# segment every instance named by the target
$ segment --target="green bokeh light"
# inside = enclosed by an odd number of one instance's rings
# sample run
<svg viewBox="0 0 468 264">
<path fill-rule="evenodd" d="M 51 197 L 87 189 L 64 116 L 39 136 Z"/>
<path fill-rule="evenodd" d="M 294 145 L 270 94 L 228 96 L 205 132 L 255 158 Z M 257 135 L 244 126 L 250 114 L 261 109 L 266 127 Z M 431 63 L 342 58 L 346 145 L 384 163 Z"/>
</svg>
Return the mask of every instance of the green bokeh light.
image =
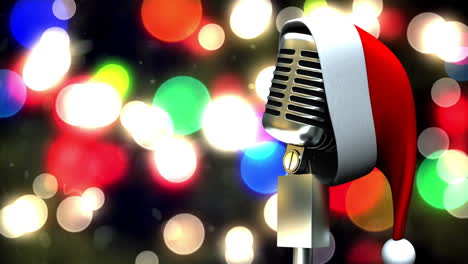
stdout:
<svg viewBox="0 0 468 264">
<path fill-rule="evenodd" d="M 311 14 L 310 13 L 315 9 L 321 7 L 327 7 L 327 1 L 325 0 L 306 0 L 304 4 L 304 12 L 306 16 Z"/>
<path fill-rule="evenodd" d="M 153 105 L 158 106 L 165 110 L 171 117 L 173 121 L 175 133 L 181 135 L 185 135 L 193 133 L 197 131 L 201 128 L 201 122 L 203 113 L 205 109 L 210 101 L 210 95 L 205 85 L 196 79 L 188 76 L 178 76 L 170 79 L 163 83 L 156 92 L 155 96 L 153 100 Z"/>
<path fill-rule="evenodd" d="M 129 92 L 130 88 L 130 77 L 127 69 L 123 66 L 119 64 L 114 63 L 106 64 L 100 68 L 93 77 L 92 81 L 104 83 L 108 84 L 114 87 L 120 94 L 122 98 L 126 98 Z"/>
<path fill-rule="evenodd" d="M 444 194 L 448 184 L 439 177 L 437 170 L 437 159 L 431 159 L 427 158 L 420 165 L 417 171 L 416 179 L 416 183 L 417 189 L 422 198 L 430 205 L 436 208 L 441 209 L 445 209 L 444 200 Z"/>
</svg>

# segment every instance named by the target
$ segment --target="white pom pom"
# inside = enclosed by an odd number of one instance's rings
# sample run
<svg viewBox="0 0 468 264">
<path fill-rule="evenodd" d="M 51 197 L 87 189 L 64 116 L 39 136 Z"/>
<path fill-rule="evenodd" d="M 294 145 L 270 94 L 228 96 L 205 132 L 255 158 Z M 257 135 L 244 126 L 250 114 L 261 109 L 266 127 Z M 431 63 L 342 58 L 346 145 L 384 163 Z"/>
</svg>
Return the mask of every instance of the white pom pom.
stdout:
<svg viewBox="0 0 468 264">
<path fill-rule="evenodd" d="M 382 249 L 382 257 L 385 264 L 414 264 L 416 256 L 415 250 L 413 246 L 409 241 L 405 239 L 397 240 L 389 239 L 384 245 Z"/>
</svg>

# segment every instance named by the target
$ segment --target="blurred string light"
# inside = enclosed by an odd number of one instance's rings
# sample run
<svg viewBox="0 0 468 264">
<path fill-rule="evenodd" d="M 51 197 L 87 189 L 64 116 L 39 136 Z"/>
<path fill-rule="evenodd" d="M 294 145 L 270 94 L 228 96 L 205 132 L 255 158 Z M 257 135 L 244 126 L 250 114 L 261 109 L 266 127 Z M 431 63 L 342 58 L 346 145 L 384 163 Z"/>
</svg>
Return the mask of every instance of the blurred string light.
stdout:
<svg viewBox="0 0 468 264">
<path fill-rule="evenodd" d="M 287 175 L 282 165 L 282 161 L 285 150 L 284 145 L 276 141 L 263 143 L 247 149 L 245 153 L 241 155 L 240 168 L 240 172 L 243 182 L 252 190 L 261 194 L 271 194 L 277 192 L 277 180 L 278 176 Z"/>
<path fill-rule="evenodd" d="M 201 81 L 189 76 L 176 76 L 164 82 L 156 91 L 153 101 L 153 105 L 161 108 L 169 114 L 174 124 L 174 133 L 181 135 L 186 135 L 191 134 L 197 131 L 202 127 L 201 122 L 203 113 L 205 109 L 210 101 L 210 95 L 206 87 Z"/>
<path fill-rule="evenodd" d="M 464 36 L 468 31 L 468 27 L 460 22 L 452 21 L 447 22 L 440 16 L 434 13 L 425 12 L 427 13 L 422 13 L 413 18 L 409 24 L 407 32 L 408 41 L 413 48 L 420 52 L 430 54 L 434 54 L 445 61 L 450 62 L 456 62 L 462 60 L 468 56 L 468 52 L 463 46 L 463 40 Z"/>
<path fill-rule="evenodd" d="M 33 190 L 34 194 L 43 199 L 48 199 L 52 197 L 57 193 L 58 189 L 58 184 L 57 180 L 53 175 L 46 173 L 42 173 L 35 178 L 33 182 Z"/>
<path fill-rule="evenodd" d="M 440 177 L 445 181 L 450 184 L 457 184 L 462 182 L 468 179 L 468 156 L 464 152 L 457 150 L 449 150 L 443 155 L 438 159 L 437 166 L 437 171 Z M 466 191 L 468 192 L 468 188 Z"/>
<path fill-rule="evenodd" d="M 237 151 L 251 146 L 255 143 L 258 129 L 258 120 L 255 112 L 252 106 L 245 100 L 239 96 L 227 95 L 226 96 L 218 97 L 210 103 L 204 112 L 202 121 L 203 133 L 206 139 L 214 148 L 225 151 Z"/>
<path fill-rule="evenodd" d="M 25 84 L 31 89 L 37 91 L 45 91 L 55 86 L 62 80 L 69 69 L 71 64 L 70 41 L 68 34 L 64 29 L 57 27 L 46 29 L 39 41 L 35 44 L 27 58 L 22 73 Z"/>
<path fill-rule="evenodd" d="M 252 232 L 247 228 L 242 226 L 238 226 L 229 230 L 225 238 L 225 259 L 228 264 L 249 264 L 253 262 L 254 256 L 254 252 L 253 248 L 254 244 L 254 238 Z"/>
<path fill-rule="evenodd" d="M 59 184 L 59 188 L 66 194 L 75 193 L 81 193 L 90 187 L 103 187 L 117 182 L 122 179 L 126 172 L 128 164 L 128 159 L 127 154 L 121 147 L 111 143 L 92 140 L 65 137 L 61 137 L 52 141 L 48 147 L 46 155 L 46 165 L 47 171 L 56 177 Z"/>
<path fill-rule="evenodd" d="M 104 83 L 99 83 L 89 82 L 87 83 L 70 85 L 62 89 L 58 95 L 56 101 L 56 111 L 59 117 L 66 123 L 70 125 L 87 129 L 94 129 L 104 127 L 113 123 L 119 116 L 122 106 L 122 102 L 119 92 L 113 87 Z"/>
<path fill-rule="evenodd" d="M 8 238 L 17 238 L 25 234 L 37 231 L 45 224 L 48 214 L 47 206 L 43 200 L 34 195 L 24 195 L 15 200 L 13 203 L 6 206 L 0 212 L 0 233 Z"/>
<path fill-rule="evenodd" d="M 200 0 L 174 0 L 170 1 L 162 0 L 144 0 L 141 9 L 141 14 L 144 27 L 152 36 L 162 41 L 169 42 L 177 42 L 185 39 L 195 32 L 201 21 L 202 15 L 202 5 Z"/>
<path fill-rule="evenodd" d="M 452 63 L 445 63 L 445 70 L 448 76 L 458 81 L 468 81 L 468 64 L 460 65 L 459 65 Z"/>
<path fill-rule="evenodd" d="M 202 245 L 205 237 L 205 231 L 202 223 L 199 218 L 193 215 L 184 213 L 185 214 L 180 214 L 173 217 L 168 221 L 164 227 L 163 235 L 164 241 L 166 245 L 170 250 L 179 255 L 188 255 L 193 253 L 199 249 Z"/>
<path fill-rule="evenodd" d="M 460 98 L 461 94 L 461 90 L 458 82 L 450 78 L 445 77 L 438 80 L 433 84 L 431 91 L 431 95 L 434 102 L 438 105 L 442 107 L 450 107 L 457 103 Z"/>
<path fill-rule="evenodd" d="M 153 154 L 153 160 L 160 175 L 169 182 L 174 183 L 180 183 L 188 181 L 194 174 L 197 168 L 197 154 L 192 143 L 185 139 L 178 137 L 173 137 L 167 139 L 156 145 L 156 148 Z"/>
<path fill-rule="evenodd" d="M 230 17 L 230 25 L 232 30 L 234 34 L 243 39 L 252 39 L 257 37 L 263 33 L 267 28 L 270 24 L 272 13 L 272 3 L 268 0 L 237 0 L 234 4 Z"/>
<path fill-rule="evenodd" d="M 330 231 L 329 235 L 330 235 L 329 245 L 326 247 L 317 248 L 313 248 L 313 263 L 316 264 L 324 264 L 331 260 L 335 252 L 336 248 L 336 243 L 333 235 Z"/>
<path fill-rule="evenodd" d="M 133 101 L 126 104 L 122 109 L 120 116 L 120 122 L 133 138 L 137 144 L 146 149 L 155 150 L 158 143 L 167 139 L 168 138 L 173 136 L 174 130 L 172 121 L 169 115 L 163 110 L 157 107 L 152 106 L 140 101 Z"/>
<path fill-rule="evenodd" d="M 54 16 L 52 7 L 54 0 L 18 0 L 10 13 L 10 27 L 13 37 L 22 45 L 28 48 L 32 48 L 34 44 L 38 42 L 44 32 L 48 29 L 54 27 L 59 27 L 63 29 L 67 29 L 67 21 L 60 20 Z"/>
<path fill-rule="evenodd" d="M 393 226 L 393 210 L 392 197 L 389 183 L 381 171 L 374 169 L 371 173 L 353 182 L 350 187 L 346 196 L 346 209 L 348 216 L 353 223 L 364 230 L 371 232 L 381 232 Z M 365 196 L 361 195 L 366 192 Z"/>
<path fill-rule="evenodd" d="M 143 251 L 138 254 L 135 260 L 135 264 L 159 264 L 159 259 L 157 255 L 154 252 L 150 251 Z"/>
<path fill-rule="evenodd" d="M 314 10 L 327 7 L 327 1 L 325 0 L 306 0 L 304 3 L 304 12 L 306 16 L 309 16 Z"/>
<path fill-rule="evenodd" d="M 202 47 L 207 50 L 213 51 L 219 49 L 223 44 L 225 40 L 225 35 L 224 31 L 222 27 L 216 24 L 208 24 L 204 26 L 203 26 L 200 31 L 198 37 L 199 42 Z"/>
<path fill-rule="evenodd" d="M 105 83 L 113 87 L 118 91 L 122 98 L 127 98 L 130 88 L 130 84 L 131 82 L 129 73 L 127 69 L 123 65 L 115 63 L 108 63 L 98 69 L 98 70 L 91 79 L 91 82 Z"/>
<path fill-rule="evenodd" d="M 281 32 L 283 25 L 288 21 L 293 19 L 300 18 L 304 16 L 304 11 L 301 9 L 292 5 L 281 10 L 278 14 L 276 20 L 276 27 L 279 32 Z"/>
<path fill-rule="evenodd" d="M 82 202 L 81 200 L 82 205 L 85 209 L 86 210 L 95 211 L 101 208 L 103 205 L 105 201 L 105 196 L 102 190 L 96 187 L 91 187 L 84 191 L 82 195 L 81 196 Z"/>
<path fill-rule="evenodd" d="M 425 157 L 434 159 L 439 158 L 440 155 L 443 155 L 449 146 L 449 137 L 443 129 L 436 127 L 425 128 L 418 137 L 417 144 L 419 152 Z"/>
<path fill-rule="evenodd" d="M 257 94 L 259 98 L 266 102 L 270 91 L 268 90 L 270 89 L 273 77 L 274 76 L 275 66 L 268 66 L 260 71 L 257 76 L 255 82 L 255 89 Z"/>
<path fill-rule="evenodd" d="M 74 0 L 56 0 L 53 2 L 52 9 L 53 13 L 55 17 L 61 20 L 67 20 L 71 18 L 75 15 L 76 11 L 76 4 Z"/>
<path fill-rule="evenodd" d="M 16 114 L 23 107 L 26 100 L 26 88 L 21 77 L 15 72 L 8 70 L 0 70 L 0 118 L 7 118 L 12 116 Z"/>
<path fill-rule="evenodd" d="M 88 209 L 83 204 L 83 199 L 78 196 L 72 196 L 63 200 L 58 206 L 56 215 L 58 224 L 65 230 L 69 232 L 80 232 L 86 229 L 90 224 L 92 220 L 93 216 L 93 211 Z"/>
<path fill-rule="evenodd" d="M 434 207 L 438 209 L 444 209 L 444 193 L 448 185 L 448 184 L 439 177 L 437 169 L 437 159 L 426 158 L 420 165 L 417 171 L 416 176 L 416 187 L 418 192 L 425 202 Z M 436 153 L 433 155 L 440 156 L 440 153 Z"/>
<path fill-rule="evenodd" d="M 278 198 L 277 194 L 273 194 L 267 201 L 264 208 L 263 213 L 265 221 L 268 227 L 272 229 L 273 231 L 277 231 L 277 210 Z"/>
</svg>

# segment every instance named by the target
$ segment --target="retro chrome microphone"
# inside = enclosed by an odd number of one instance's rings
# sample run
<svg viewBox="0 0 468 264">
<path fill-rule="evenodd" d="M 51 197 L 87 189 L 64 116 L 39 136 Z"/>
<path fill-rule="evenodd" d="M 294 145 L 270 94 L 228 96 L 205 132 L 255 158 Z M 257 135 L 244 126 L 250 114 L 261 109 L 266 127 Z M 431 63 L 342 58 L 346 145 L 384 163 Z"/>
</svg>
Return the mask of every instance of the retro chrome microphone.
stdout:
<svg viewBox="0 0 468 264">
<path fill-rule="evenodd" d="M 398 60 L 388 48 L 368 33 L 349 22 L 344 16 L 318 16 L 287 21 L 281 32 L 276 66 L 262 122 L 265 129 L 271 136 L 287 144 L 283 165 L 288 175 L 278 177 L 278 213 L 277 246 L 294 248 L 293 264 L 307 264 L 313 262 L 312 249 L 329 246 L 328 205 L 328 186 L 342 184 L 364 176 L 377 166 L 387 178 L 391 186 L 394 209 L 394 222 L 393 237 L 385 245 L 382 251 L 382 257 L 385 263 L 414 263 L 416 253 L 409 240 L 403 239 L 414 177 L 416 140 L 416 126 L 414 104 L 411 88 L 405 71 Z"/>
</svg>

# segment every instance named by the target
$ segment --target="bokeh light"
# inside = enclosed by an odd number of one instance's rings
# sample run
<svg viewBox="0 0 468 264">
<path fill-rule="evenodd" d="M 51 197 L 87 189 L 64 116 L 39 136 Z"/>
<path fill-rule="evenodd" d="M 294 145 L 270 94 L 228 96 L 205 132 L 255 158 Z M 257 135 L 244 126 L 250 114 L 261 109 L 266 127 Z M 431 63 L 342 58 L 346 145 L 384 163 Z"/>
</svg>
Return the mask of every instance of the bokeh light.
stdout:
<svg viewBox="0 0 468 264">
<path fill-rule="evenodd" d="M 163 141 L 173 136 L 174 130 L 172 121 L 169 115 L 163 110 L 157 107 L 152 106 L 140 101 L 133 101 L 126 104 L 122 109 L 120 116 L 120 121 L 123 126 L 131 135 L 137 144 L 146 149 L 155 150 L 158 143 Z"/>
<path fill-rule="evenodd" d="M 26 100 L 26 88 L 21 77 L 16 73 L 12 71 L 8 70 L 0 70 L 0 118 L 7 118 L 12 116 L 16 114 L 23 107 Z"/>
<path fill-rule="evenodd" d="M 433 85 L 431 90 L 431 94 L 433 101 L 437 104 L 442 107 L 450 107 L 457 103 L 460 98 L 461 93 L 460 88 L 458 82 L 450 78 L 445 77 L 436 81 Z"/>
<path fill-rule="evenodd" d="M 58 19 L 63 20 L 67 20 L 71 18 L 75 15 L 76 11 L 76 4 L 74 0 L 55 0 L 52 6 L 52 9 L 53 13 Z"/>
<path fill-rule="evenodd" d="M 323 8 L 328 6 L 326 0 L 306 0 L 304 3 L 304 12 L 306 16 L 308 16 L 315 10 L 319 8 Z"/>
<path fill-rule="evenodd" d="M 174 0 L 170 1 L 162 0 L 144 0 L 142 6 L 141 13 L 143 24 L 146 29 L 153 37 L 166 42 L 175 42 L 183 40 L 190 36 L 197 28 L 201 21 L 202 15 L 202 5 L 200 0 Z"/>
<path fill-rule="evenodd" d="M 433 53 L 436 49 L 440 42 L 445 41 L 441 37 L 439 33 L 443 28 L 445 24 L 445 20 L 440 16 L 434 13 L 426 12 L 418 15 L 413 18 L 410 22 L 408 26 L 407 33 L 407 37 L 410 44 L 414 49 L 420 52 L 425 53 Z"/>
<path fill-rule="evenodd" d="M 56 215 L 58 224 L 65 230 L 69 232 L 80 232 L 86 229 L 90 224 L 92 220 L 93 216 L 93 211 L 88 209 L 83 205 L 81 197 L 77 196 L 72 196 L 63 200 L 58 206 Z"/>
<path fill-rule="evenodd" d="M 382 244 L 374 239 L 368 238 L 364 238 L 353 242 L 351 247 L 346 258 L 347 262 L 345 263 L 382 263 L 382 259 L 381 252 Z"/>
<path fill-rule="evenodd" d="M 82 202 L 81 200 L 82 206 L 86 209 L 84 210 L 89 210 L 94 211 L 100 209 L 104 204 L 105 200 L 105 196 L 102 190 L 96 187 L 91 187 L 84 191 L 82 195 L 81 196 Z"/>
<path fill-rule="evenodd" d="M 429 205 L 438 209 L 444 209 L 444 193 L 448 185 L 448 184 L 439 177 L 437 170 L 437 159 L 432 159 L 426 158 L 420 165 L 417 171 L 416 178 L 416 185 L 418 192 L 425 202 L 426 201 Z M 437 151 L 435 155 L 440 155 Z"/>
<path fill-rule="evenodd" d="M 278 198 L 277 194 L 273 194 L 267 201 L 265 205 L 263 213 L 266 224 L 274 231 L 277 231 L 277 212 Z"/>
<path fill-rule="evenodd" d="M 434 159 L 438 158 L 445 153 L 449 146 L 449 138 L 447 134 L 443 129 L 436 127 L 425 128 L 418 137 L 417 144 L 419 152 L 425 157 L 429 158 Z"/>
<path fill-rule="evenodd" d="M 440 177 L 445 181 L 450 184 L 456 184 L 466 180 L 468 177 L 468 156 L 464 152 L 457 150 L 449 150 L 440 157 L 437 163 L 437 171 Z"/>
<path fill-rule="evenodd" d="M 111 143 L 77 138 L 60 137 L 52 141 L 48 147 L 46 155 L 46 165 L 47 171 L 56 177 L 58 181 L 60 189 L 66 194 L 74 193 L 80 194 L 90 187 L 103 187 L 117 182 L 122 179 L 126 172 L 128 163 L 127 153 L 121 147 Z"/>
<path fill-rule="evenodd" d="M 276 150 L 280 145 L 277 141 L 272 141 L 268 142 L 261 142 L 253 147 L 248 148 L 244 151 L 244 155 L 248 157 L 249 158 L 256 160 L 263 160 L 269 158 Z"/>
<path fill-rule="evenodd" d="M 351 20 L 354 24 L 367 32 L 372 35 L 376 38 L 378 38 L 380 34 L 380 23 L 377 17 L 372 16 L 368 16 L 357 13 L 352 13 L 350 16 Z"/>
<path fill-rule="evenodd" d="M 376 169 L 374 169 L 371 173 L 353 182 L 348 191 L 346 198 L 346 207 L 347 213 L 351 221 L 357 226 L 369 232 L 381 232 L 393 226 L 393 212 L 392 195 L 389 183 L 383 173 Z"/>
<path fill-rule="evenodd" d="M 177 137 L 173 137 L 165 140 L 158 144 L 153 154 L 153 160 L 160 175 L 166 180 L 172 183 L 181 183 L 190 179 L 195 173 L 197 166 L 197 154 L 192 143 L 185 139 Z"/>
<path fill-rule="evenodd" d="M 248 150 L 249 151 L 257 153 L 263 153 L 259 150 L 265 151 L 268 155 L 263 154 L 249 155 L 244 154 L 241 156 L 240 167 L 240 171 L 243 182 L 252 190 L 258 193 L 265 194 L 271 194 L 277 191 L 277 185 L 278 177 L 287 174 L 284 170 L 282 161 L 285 150 L 285 148 L 283 144 L 277 142 L 273 142 L 268 145 L 262 144 L 255 146 Z M 272 144 L 277 145 L 271 153 Z M 258 150 L 251 150 L 256 149 Z"/>
<path fill-rule="evenodd" d="M 202 222 L 196 216 L 189 214 L 180 214 L 173 217 L 168 221 L 164 227 L 163 235 L 165 244 L 170 250 L 179 255 L 188 255 L 193 253 L 199 249 L 203 243 L 205 236 L 205 231 Z"/>
<path fill-rule="evenodd" d="M 83 84 L 73 84 L 68 86 L 61 90 L 56 99 L 56 111 L 59 117 L 66 123 L 70 125 L 87 129 L 94 129 L 104 127 L 113 123 L 119 116 L 122 105 L 122 101 L 120 95 L 114 87 L 104 83 L 85 83 Z"/>
<path fill-rule="evenodd" d="M 246 247 L 240 246 L 242 247 L 229 247 L 225 252 L 225 259 L 227 264 L 250 264 L 253 262 L 254 256 L 254 252 L 253 248 Z"/>
<path fill-rule="evenodd" d="M 140 253 L 139 253 L 136 258 L 135 260 L 135 264 L 159 264 L 159 259 L 157 255 L 154 252 L 150 251 L 144 251 Z"/>
<path fill-rule="evenodd" d="M 468 64 L 460 65 L 459 65 L 452 63 L 445 63 L 445 70 L 448 76 L 458 81 L 468 81 Z"/>
<path fill-rule="evenodd" d="M 402 10 L 395 8 L 385 8 L 382 13 L 379 17 L 380 25 L 380 38 L 384 38 L 386 40 L 400 40 L 400 37 L 405 36 L 406 26 L 408 22 L 404 12 Z"/>
<path fill-rule="evenodd" d="M 30 48 L 38 41 L 43 33 L 48 29 L 54 27 L 59 27 L 65 29 L 67 28 L 67 21 L 60 20 L 54 16 L 52 7 L 54 0 L 18 0 L 10 13 L 10 28 L 13 36 L 19 43 L 25 47 Z"/>
<path fill-rule="evenodd" d="M 466 178 L 461 181 L 454 184 L 449 184 L 445 190 L 443 199 L 445 210 L 449 211 L 453 209 L 458 208 L 462 206 L 467 202 L 468 202 L 468 181 Z"/>
<path fill-rule="evenodd" d="M 456 208 L 448 209 L 448 212 L 453 216 L 460 219 L 468 219 L 468 202 L 466 202 L 461 206 Z"/>
<path fill-rule="evenodd" d="M 8 205 L 1 210 L 0 219 L 0 233 L 6 237 L 11 238 L 16 238 L 28 233 L 34 232 L 40 229 L 46 222 L 48 215 L 48 208 L 44 201 L 35 195 L 24 195 L 15 200 L 12 204 Z"/>
<path fill-rule="evenodd" d="M 275 66 L 268 66 L 260 71 L 257 76 L 255 82 L 255 89 L 258 96 L 265 102 L 266 102 L 270 91 L 269 90 L 271 86 L 273 77 L 274 75 Z"/>
<path fill-rule="evenodd" d="M 154 106 L 160 107 L 168 113 L 173 121 L 175 134 L 184 135 L 193 133 L 197 131 L 201 128 L 201 122 L 203 113 L 205 109 L 210 101 L 210 96 L 206 86 L 197 79 L 187 76 L 177 76 L 165 81 L 156 92 L 153 102 Z"/>
<path fill-rule="evenodd" d="M 252 263 L 254 256 L 253 246 L 254 242 L 254 238 L 252 232 L 248 228 L 241 226 L 237 226 L 230 229 L 226 235 L 225 240 L 225 258 L 228 264 L 248 264 Z"/>
<path fill-rule="evenodd" d="M 70 41 L 69 37 L 66 31 L 58 27 L 54 27 L 46 30 L 42 35 L 39 41 L 35 44 L 26 60 L 22 74 L 24 82 L 29 88 L 35 91 L 44 91 L 57 85 L 62 80 L 69 69 L 71 64 Z"/>
<path fill-rule="evenodd" d="M 34 194 L 43 199 L 47 199 L 53 197 L 57 192 L 58 188 L 58 184 L 57 180 L 53 175 L 46 173 L 42 173 L 35 178 L 33 182 L 33 190 Z"/>
<path fill-rule="evenodd" d="M 383 1 L 381 0 L 353 0 L 353 13 L 358 15 L 367 16 L 378 17 L 381 13 L 383 9 Z"/>
<path fill-rule="evenodd" d="M 237 0 L 235 3 L 230 16 L 230 25 L 232 30 L 234 34 L 241 38 L 246 39 L 252 39 L 257 37 L 263 33 L 267 28 L 269 26 L 272 14 L 272 3 L 268 0 Z"/>
<path fill-rule="evenodd" d="M 128 94 L 130 87 L 130 76 L 128 70 L 122 65 L 114 63 L 110 63 L 101 67 L 92 78 L 90 82 L 105 83 L 113 87 L 118 91 L 122 98 L 126 98 Z"/>
<path fill-rule="evenodd" d="M 438 107 L 436 110 L 435 117 L 439 127 L 446 131 L 450 135 L 461 135 L 468 131 L 468 100 L 462 96 L 457 102 L 456 104 L 448 108 Z"/>
<path fill-rule="evenodd" d="M 300 18 L 304 16 L 304 14 L 303 10 L 297 7 L 293 6 L 289 6 L 281 10 L 278 14 L 276 20 L 276 26 L 277 30 L 281 32 L 283 25 L 288 21 L 293 19 Z"/>
<path fill-rule="evenodd" d="M 330 233 L 329 245 L 326 247 L 317 248 L 313 248 L 313 263 L 316 264 L 324 264 L 331 260 L 335 252 L 336 247 L 336 243 L 333 235 L 330 231 L 329 235 Z"/>
<path fill-rule="evenodd" d="M 204 26 L 203 26 L 200 31 L 198 37 L 199 42 L 202 47 L 207 50 L 216 50 L 220 48 L 223 44 L 225 40 L 225 35 L 224 31 L 222 27 L 216 24 L 208 24 Z"/>
<path fill-rule="evenodd" d="M 224 73 L 215 77 L 211 84 L 210 89 L 211 94 L 213 98 L 220 97 L 227 94 L 232 94 L 241 95 L 245 93 L 246 86 L 243 82 L 239 76 L 233 73 Z"/>
<path fill-rule="evenodd" d="M 434 52 L 440 58 L 447 62 L 456 62 L 461 61 L 468 56 L 468 51 L 466 47 L 464 47 L 464 43 L 465 34 L 468 34 L 468 28 L 465 24 L 455 21 L 449 21 L 444 24 L 439 36 L 443 41 L 439 40 L 440 44 L 436 48 Z"/>
<path fill-rule="evenodd" d="M 226 96 L 218 97 L 209 104 L 204 113 L 202 123 L 204 136 L 213 147 L 220 150 L 229 151 L 235 151 L 247 148 L 255 143 L 258 129 L 258 120 L 255 112 L 252 106 L 246 101 L 242 97 L 228 95 Z"/>
<path fill-rule="evenodd" d="M 338 215 L 346 215 L 346 197 L 348 190 L 352 183 L 353 182 L 350 182 L 346 183 L 334 186 L 330 186 L 329 191 L 329 205 L 331 212 L 332 212 Z"/>
</svg>

